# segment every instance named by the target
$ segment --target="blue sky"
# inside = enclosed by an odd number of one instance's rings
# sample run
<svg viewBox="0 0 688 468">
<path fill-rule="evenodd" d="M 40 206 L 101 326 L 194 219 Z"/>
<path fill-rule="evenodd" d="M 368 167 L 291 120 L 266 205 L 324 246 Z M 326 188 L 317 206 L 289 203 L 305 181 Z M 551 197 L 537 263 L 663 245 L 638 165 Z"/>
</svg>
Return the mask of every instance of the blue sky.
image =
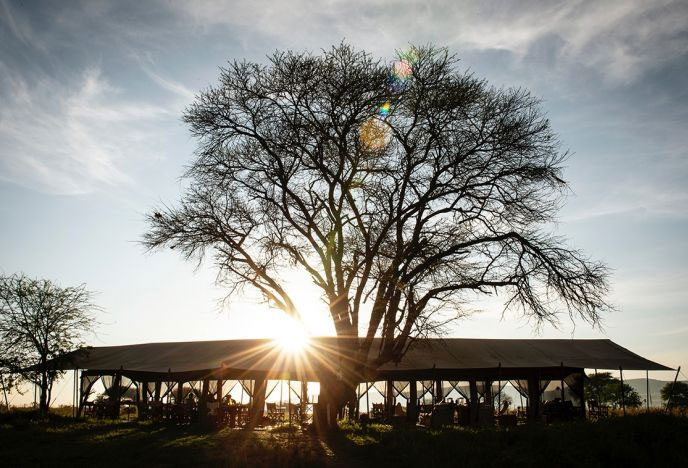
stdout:
<svg viewBox="0 0 688 468">
<path fill-rule="evenodd" d="M 688 88 L 688 3 L 683 1 L 437 2 L 368 1 L 102 2 L 96 1 L 26 2 L 0 0 L 0 272 L 8 274 L 18 271 L 55 280 L 65 285 L 84 283 L 97 292 L 96 301 L 105 309 L 99 334 L 89 339 L 94 345 L 152 341 L 214 339 L 277 334 L 283 321 L 251 297 L 235 297 L 221 309 L 222 291 L 213 285 L 214 270 L 186 263 L 170 252 L 147 254 L 137 242 L 146 228 L 142 215 L 158 201 L 176 201 L 183 183 L 178 180 L 195 147 L 180 117 L 196 93 L 217 81 L 218 67 L 235 58 L 261 61 L 275 49 L 321 50 L 343 40 L 387 59 L 410 43 L 446 45 L 463 60 L 459 64 L 498 86 L 524 86 L 543 99 L 543 107 L 571 154 L 565 175 L 572 189 L 557 229 L 575 245 L 612 267 L 613 300 L 619 311 L 605 317 L 604 331 L 564 319 L 559 329 L 544 327 L 539 337 L 608 337 L 641 354 L 671 366 L 688 365 Z M 487 300 L 479 314 L 455 324 L 452 335 L 472 337 L 534 337 L 533 326 L 510 314 L 501 319 L 499 305 Z M 332 334 L 326 311 L 301 277 L 293 285 L 304 291 L 301 303 L 313 334 Z"/>
</svg>

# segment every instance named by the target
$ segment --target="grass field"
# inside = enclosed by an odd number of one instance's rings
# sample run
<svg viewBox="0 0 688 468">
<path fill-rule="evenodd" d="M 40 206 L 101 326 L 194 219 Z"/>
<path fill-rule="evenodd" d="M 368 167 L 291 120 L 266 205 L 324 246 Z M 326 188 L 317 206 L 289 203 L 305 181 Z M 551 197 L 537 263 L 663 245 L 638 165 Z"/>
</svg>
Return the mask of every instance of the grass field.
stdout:
<svg viewBox="0 0 688 468">
<path fill-rule="evenodd" d="M 365 431 L 355 424 L 341 423 L 340 430 L 326 436 L 283 430 L 225 430 L 209 432 L 192 427 L 139 422 L 75 421 L 66 417 L 55 416 L 48 422 L 38 422 L 30 412 L 0 414 L 0 466 L 223 466 L 392 466 L 397 467 L 444 466 L 509 467 L 520 466 L 577 467 L 600 466 L 688 466 L 688 418 L 658 414 L 643 414 L 594 422 L 585 421 L 547 426 L 539 425 L 517 427 L 510 430 L 452 428 L 435 431 L 418 428 L 373 425 Z"/>
</svg>

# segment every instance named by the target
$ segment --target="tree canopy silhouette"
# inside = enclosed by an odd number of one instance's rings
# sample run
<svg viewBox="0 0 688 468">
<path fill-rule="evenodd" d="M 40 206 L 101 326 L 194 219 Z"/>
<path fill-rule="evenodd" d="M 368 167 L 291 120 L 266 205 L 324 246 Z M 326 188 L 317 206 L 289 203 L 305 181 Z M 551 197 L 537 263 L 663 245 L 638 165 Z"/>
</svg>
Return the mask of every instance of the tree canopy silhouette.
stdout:
<svg viewBox="0 0 688 468">
<path fill-rule="evenodd" d="M 0 276 L 0 371 L 11 373 L 9 378 L 35 383 L 40 389 L 39 408 L 42 416 L 46 416 L 49 408 L 53 385 L 56 378 L 64 372 L 55 366 L 53 360 L 79 348 L 84 344 L 83 335 L 92 331 L 97 323 L 93 313 L 101 309 L 91 302 L 92 294 L 82 285 L 75 287 L 62 287 L 48 280 L 30 278 L 23 274 L 16 274 L 8 276 Z"/>
<path fill-rule="evenodd" d="M 615 408 L 619 408 L 623 405 L 636 408 L 642 405 L 643 400 L 638 392 L 630 385 L 626 383 L 621 384 L 621 380 L 615 377 L 609 372 L 600 372 L 594 374 L 588 375 L 584 382 L 584 389 L 585 395 L 601 404 L 607 405 L 611 405 Z"/>
<path fill-rule="evenodd" d="M 688 408 L 688 383 L 680 381 L 668 382 L 662 387 L 660 392 L 662 400 L 667 404 L 667 407 L 671 407 Z"/>
<path fill-rule="evenodd" d="M 443 310 L 455 316 L 467 314 L 466 300 L 476 294 L 505 293 L 506 306 L 540 322 L 558 322 L 560 312 L 596 324 L 607 305 L 607 270 L 549 232 L 567 188 L 561 169 L 567 155 L 540 108 L 539 100 L 523 89 L 498 89 L 457 67 L 458 60 L 442 47 L 413 47 L 390 64 L 343 43 L 319 54 L 276 51 L 265 65 L 238 60 L 221 69 L 219 83 L 201 92 L 183 115 L 199 145 L 185 176 L 188 187 L 177 206 L 160 206 L 148 216 L 150 227 L 143 240 L 147 248 L 173 247 L 190 260 L 211 254 L 230 293 L 247 286 L 257 289 L 270 304 L 295 317 L 301 317 L 284 283 L 285 271 L 293 267 L 305 270 L 323 293 L 337 334 L 363 362 L 373 366 L 399 359 L 415 337 L 435 332 Z M 381 338 L 380 348 L 371 349 L 375 336 Z"/>
</svg>

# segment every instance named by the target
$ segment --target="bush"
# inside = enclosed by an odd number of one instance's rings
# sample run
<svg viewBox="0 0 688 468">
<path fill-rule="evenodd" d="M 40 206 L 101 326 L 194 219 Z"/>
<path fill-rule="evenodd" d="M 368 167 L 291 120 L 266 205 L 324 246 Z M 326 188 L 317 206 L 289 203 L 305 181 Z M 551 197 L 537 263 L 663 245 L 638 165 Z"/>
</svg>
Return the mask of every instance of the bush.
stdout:
<svg viewBox="0 0 688 468">
<path fill-rule="evenodd" d="M 608 372 L 603 372 L 591 375 L 585 380 L 585 393 L 588 399 L 593 399 L 604 405 L 610 405 L 615 408 L 621 407 L 623 402 L 626 407 L 634 408 L 642 405 L 642 399 L 638 393 L 628 384 L 623 383 L 623 398 L 621 390 L 621 381 L 613 376 Z"/>
<path fill-rule="evenodd" d="M 678 381 L 674 383 L 669 381 L 661 390 L 661 395 L 662 399 L 666 404 L 671 397 L 670 405 L 671 407 L 688 408 L 688 383 Z M 673 394 L 672 391 L 672 385 L 673 387 Z"/>
</svg>

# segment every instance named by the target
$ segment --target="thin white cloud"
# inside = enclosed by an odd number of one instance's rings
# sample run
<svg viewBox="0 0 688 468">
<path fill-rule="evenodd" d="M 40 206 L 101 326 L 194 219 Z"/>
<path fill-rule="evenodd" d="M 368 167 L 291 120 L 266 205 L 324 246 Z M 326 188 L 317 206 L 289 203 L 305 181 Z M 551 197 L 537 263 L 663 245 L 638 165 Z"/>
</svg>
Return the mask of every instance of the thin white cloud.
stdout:
<svg viewBox="0 0 688 468">
<path fill-rule="evenodd" d="M 324 3 L 305 0 L 294 2 L 276 2 L 268 0 L 258 0 L 250 2 L 172 2 L 170 7 L 199 31 L 207 31 L 218 25 L 242 28 L 276 40 L 281 44 L 310 44 L 317 48 L 345 38 L 374 49 L 392 50 L 411 41 L 430 41 L 449 45 L 460 50 L 473 49 L 477 50 L 496 49 L 509 51 L 522 58 L 539 42 L 557 38 L 562 42 L 556 57 L 557 64 L 568 67 L 583 66 L 600 71 L 605 78 L 613 83 L 633 81 L 645 71 L 688 52 L 688 38 L 685 33 L 688 22 L 688 3 L 681 0 L 627 0 L 622 2 L 587 0 L 571 0 L 552 2 L 455 1 L 416 2 L 369 2 L 361 0 L 335 0 Z"/>
<path fill-rule="evenodd" d="M 155 62 L 150 54 L 146 53 L 139 53 L 133 52 L 129 54 L 139 65 L 143 72 L 155 83 L 162 89 L 171 93 L 181 100 L 184 106 L 193 100 L 195 96 L 194 92 L 179 82 L 163 76 L 155 70 Z"/>
<path fill-rule="evenodd" d="M 0 63 L 0 84 L 4 102 L 0 114 L 0 178 L 41 191 L 64 194 L 75 194 L 88 192 L 103 184 L 111 186 L 130 182 L 131 178 L 122 168 L 128 159 L 151 153 L 143 143 L 147 134 L 146 125 L 162 118 L 176 117 L 172 110 L 156 106 L 124 99 L 120 90 L 110 85 L 97 67 L 85 69 L 76 83 L 66 85 L 44 75 L 30 83 L 24 78 Z"/>
<path fill-rule="evenodd" d="M 596 200 L 566 215 L 562 218 L 562 222 L 570 222 L 585 221 L 595 218 L 618 215 L 641 216 L 658 216 L 684 219 L 688 218 L 688 190 L 675 190 L 658 186 L 632 187 L 621 185 L 615 190 L 602 194 L 598 197 L 594 197 Z"/>
<path fill-rule="evenodd" d="M 688 327 L 679 327 L 681 328 L 677 328 L 665 330 L 660 332 L 654 333 L 654 336 L 672 336 L 679 335 L 688 334 Z"/>
<path fill-rule="evenodd" d="M 142 67 L 145 73 L 157 84 L 162 88 L 172 93 L 181 98 L 186 102 L 191 102 L 194 98 L 194 93 L 189 89 L 180 83 L 162 76 L 148 67 Z"/>
</svg>

